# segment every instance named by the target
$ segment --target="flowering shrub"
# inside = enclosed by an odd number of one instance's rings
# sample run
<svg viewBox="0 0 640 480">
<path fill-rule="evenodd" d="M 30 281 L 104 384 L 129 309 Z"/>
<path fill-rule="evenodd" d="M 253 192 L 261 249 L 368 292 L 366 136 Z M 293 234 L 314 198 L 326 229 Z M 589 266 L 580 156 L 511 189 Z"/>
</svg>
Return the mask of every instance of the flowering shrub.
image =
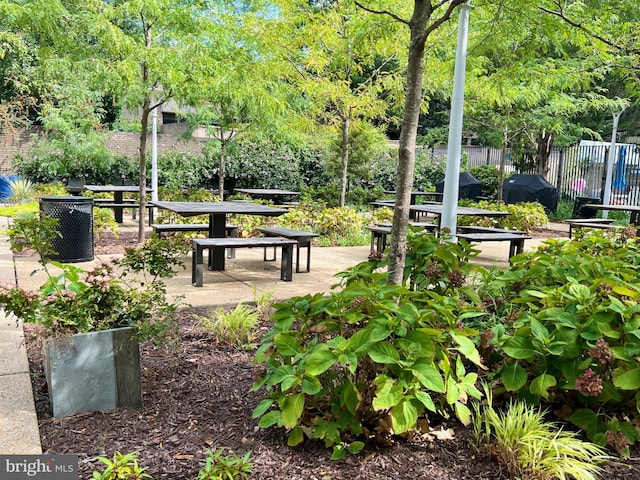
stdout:
<svg viewBox="0 0 640 480">
<path fill-rule="evenodd" d="M 628 446 L 640 439 L 635 423 L 640 407 L 640 307 L 640 288 L 636 280 L 640 275 L 640 244 L 632 228 L 615 235 L 605 232 L 590 233 L 577 240 L 548 240 L 537 251 L 514 257 L 512 267 L 502 272 L 492 272 L 486 276 L 478 293 L 483 296 L 488 332 L 482 336 L 481 352 L 487 363 L 496 372 L 490 375 L 499 391 L 511 392 L 531 401 L 563 406 L 564 419 L 584 428 L 588 437 L 596 443 L 617 449 L 623 454 L 629 454 Z"/>
<path fill-rule="evenodd" d="M 174 240 L 164 240 L 154 235 L 140 248 L 129 248 L 122 259 L 114 261 L 114 265 L 102 263 L 88 272 L 76 266 L 48 260 L 50 252 L 50 239 L 55 235 L 57 220 L 44 215 L 40 218 L 33 215 L 16 218 L 9 232 L 12 248 L 19 251 L 29 247 L 40 253 L 40 259 L 48 278 L 38 290 L 31 291 L 12 284 L 0 284 L 0 308 L 25 322 L 42 325 L 51 335 L 62 335 L 101 330 L 126 326 L 134 327 L 142 340 L 148 338 L 161 341 L 170 334 L 177 306 L 166 299 L 166 286 L 160 279 L 172 276 L 174 266 L 179 263 L 179 258 L 187 251 L 187 247 Z M 117 275 L 114 267 L 120 267 Z"/>
</svg>

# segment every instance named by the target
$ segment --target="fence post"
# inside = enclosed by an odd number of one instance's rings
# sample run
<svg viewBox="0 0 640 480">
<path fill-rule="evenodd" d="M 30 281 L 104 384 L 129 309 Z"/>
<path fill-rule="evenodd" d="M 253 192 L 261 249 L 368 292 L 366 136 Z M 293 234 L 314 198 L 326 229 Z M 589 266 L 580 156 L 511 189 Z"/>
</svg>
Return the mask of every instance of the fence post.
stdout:
<svg viewBox="0 0 640 480">
<path fill-rule="evenodd" d="M 561 195 L 562 189 L 563 168 L 564 164 L 564 148 L 562 148 L 559 153 L 559 157 L 557 171 L 557 175 L 556 186 L 558 194 Z"/>
</svg>

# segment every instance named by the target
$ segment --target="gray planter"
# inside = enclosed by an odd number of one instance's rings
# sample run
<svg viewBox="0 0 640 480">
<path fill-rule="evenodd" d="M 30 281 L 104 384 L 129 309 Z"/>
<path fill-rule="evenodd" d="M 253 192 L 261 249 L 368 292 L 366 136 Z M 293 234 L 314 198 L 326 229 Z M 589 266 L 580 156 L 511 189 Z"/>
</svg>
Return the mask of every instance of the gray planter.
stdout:
<svg viewBox="0 0 640 480">
<path fill-rule="evenodd" d="M 78 334 L 68 337 L 46 339 L 43 343 L 44 366 L 54 418 L 64 417 L 84 412 L 113 410 L 123 407 L 142 407 L 139 349 L 138 343 L 133 337 L 133 328 L 120 328 L 109 330 Z"/>
</svg>

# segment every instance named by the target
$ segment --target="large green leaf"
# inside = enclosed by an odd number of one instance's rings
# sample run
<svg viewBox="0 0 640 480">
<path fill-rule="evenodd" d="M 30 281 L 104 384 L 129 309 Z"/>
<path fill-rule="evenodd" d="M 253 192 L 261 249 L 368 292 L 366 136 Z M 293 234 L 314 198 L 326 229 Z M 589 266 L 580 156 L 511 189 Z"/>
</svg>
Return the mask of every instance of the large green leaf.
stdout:
<svg viewBox="0 0 640 480">
<path fill-rule="evenodd" d="M 358 407 L 361 400 L 361 396 L 356 387 L 351 381 L 347 380 L 343 385 L 340 393 L 340 397 L 341 405 L 347 409 L 352 415 L 355 415 Z"/>
<path fill-rule="evenodd" d="M 446 389 L 443 377 L 439 370 L 430 364 L 424 363 L 416 363 L 412 366 L 411 370 L 421 384 L 426 388 L 432 391 L 440 393 L 444 393 Z"/>
<path fill-rule="evenodd" d="M 456 334 L 452 332 L 451 335 L 453 339 L 459 346 L 458 350 L 469 360 L 475 364 L 483 368 L 487 368 L 483 364 L 480 356 L 473 341 L 466 337 Z"/>
<path fill-rule="evenodd" d="M 319 375 L 321 374 L 333 366 L 336 361 L 335 355 L 330 351 L 326 345 L 323 345 L 313 352 L 309 357 L 306 364 L 306 373 L 310 375 Z"/>
<path fill-rule="evenodd" d="M 544 373 L 533 379 L 530 385 L 530 390 L 533 394 L 542 396 L 545 400 L 549 396 L 548 389 L 555 386 L 557 383 L 555 376 Z"/>
<path fill-rule="evenodd" d="M 418 411 L 415 405 L 413 404 L 412 399 L 404 398 L 397 405 L 392 408 L 391 413 L 392 423 L 395 434 L 400 434 L 414 428 L 416 424 L 418 416 Z"/>
<path fill-rule="evenodd" d="M 628 371 L 616 370 L 613 373 L 613 382 L 616 387 L 625 390 L 635 390 L 640 388 L 640 368 L 636 368 Z"/>
<path fill-rule="evenodd" d="M 300 426 L 296 425 L 289 434 L 287 441 L 287 446 L 293 447 L 298 445 L 303 442 L 304 438 L 303 430 Z"/>
<path fill-rule="evenodd" d="M 532 359 L 537 353 L 537 352 L 533 345 L 531 338 L 527 337 L 518 336 L 508 339 L 503 348 L 505 352 L 511 357 L 515 359 Z"/>
<path fill-rule="evenodd" d="M 252 418 L 254 419 L 262 416 L 273 404 L 273 400 L 269 399 L 264 399 L 259 403 L 253 411 L 252 414 Z"/>
<path fill-rule="evenodd" d="M 322 385 L 318 378 L 312 375 L 305 374 L 303 378 L 301 388 L 303 392 L 309 395 L 314 395 L 318 393 L 322 389 Z"/>
<path fill-rule="evenodd" d="M 281 408 L 282 414 L 282 423 L 285 428 L 292 428 L 295 426 L 303 411 L 305 400 L 305 394 L 299 393 L 287 397 L 284 401 Z"/>
<path fill-rule="evenodd" d="M 258 423 L 259 428 L 268 428 L 274 425 L 279 425 L 281 421 L 282 417 L 282 412 L 278 410 L 274 410 L 267 413 L 263 416 Z"/>
<path fill-rule="evenodd" d="M 380 342 L 369 346 L 368 354 L 373 361 L 378 363 L 387 364 L 397 364 L 400 358 L 400 356 L 397 350 L 394 346 L 387 342 Z"/>
<path fill-rule="evenodd" d="M 525 385 L 527 378 L 527 373 L 524 368 L 519 365 L 515 363 L 506 366 L 502 369 L 501 374 L 501 379 L 505 388 L 509 391 L 517 391 Z"/>
<path fill-rule="evenodd" d="M 373 408 L 377 410 L 384 410 L 392 407 L 398 404 L 401 400 L 403 396 L 402 387 L 394 382 L 392 379 L 384 375 L 380 375 L 374 382 L 377 386 L 377 391 L 372 403 Z"/>
<path fill-rule="evenodd" d="M 285 333 L 278 333 L 274 338 L 274 343 L 279 353 L 286 356 L 291 356 L 296 355 L 299 351 L 300 347 L 297 341 L 291 334 Z"/>
</svg>

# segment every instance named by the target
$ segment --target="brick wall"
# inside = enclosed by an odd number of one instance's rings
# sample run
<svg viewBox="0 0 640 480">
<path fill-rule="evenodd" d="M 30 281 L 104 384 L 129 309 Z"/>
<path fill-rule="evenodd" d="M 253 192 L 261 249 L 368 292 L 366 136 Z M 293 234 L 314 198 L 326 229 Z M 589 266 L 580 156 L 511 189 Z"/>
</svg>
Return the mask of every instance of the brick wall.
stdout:
<svg viewBox="0 0 640 480">
<path fill-rule="evenodd" d="M 0 176 L 13 175 L 12 161 L 16 154 L 27 154 L 33 143 L 33 136 L 38 134 L 38 130 L 20 130 L 11 135 L 0 134 Z M 178 129 L 173 129 L 166 125 L 164 127 L 168 132 L 158 134 L 158 154 L 161 155 L 165 152 L 175 150 L 183 152 L 197 153 L 201 152 L 207 140 L 199 138 L 184 139 Z M 127 132 L 113 132 L 105 144 L 118 155 L 136 156 L 138 152 L 139 134 Z M 147 142 L 148 152 L 151 148 L 151 135 L 149 135 Z"/>
</svg>

